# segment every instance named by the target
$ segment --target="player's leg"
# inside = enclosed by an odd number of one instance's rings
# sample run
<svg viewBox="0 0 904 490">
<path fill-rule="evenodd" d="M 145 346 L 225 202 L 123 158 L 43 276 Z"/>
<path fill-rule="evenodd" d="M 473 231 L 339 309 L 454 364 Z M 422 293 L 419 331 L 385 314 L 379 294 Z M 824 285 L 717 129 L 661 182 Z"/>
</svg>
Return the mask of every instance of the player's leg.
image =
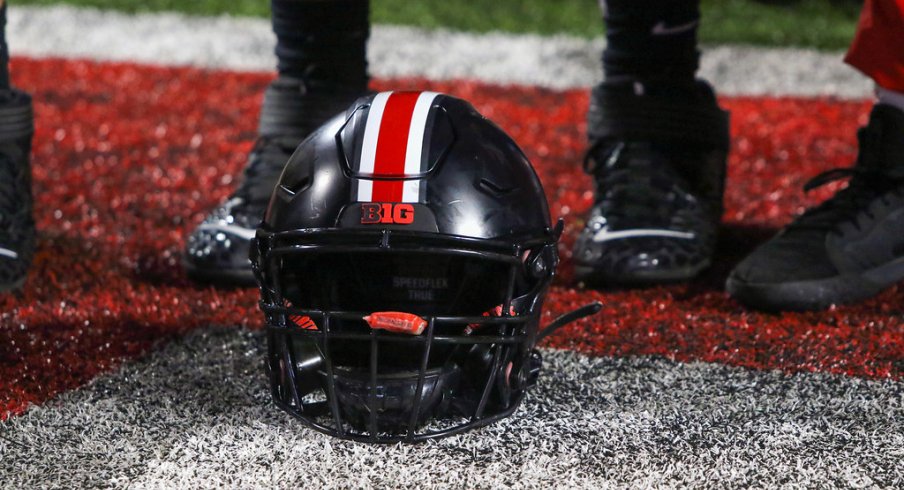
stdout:
<svg viewBox="0 0 904 490">
<path fill-rule="evenodd" d="M 592 91 L 588 122 L 590 148 L 585 165 L 596 181 L 595 202 L 585 228 L 576 242 L 574 259 L 578 278 L 593 284 L 644 284 L 691 279 L 710 264 L 722 207 L 722 193 L 728 142 L 728 116 L 718 106 L 710 86 L 695 78 L 699 57 L 696 36 L 699 19 L 699 0 L 601 0 L 607 31 L 607 46 L 603 54 L 605 80 Z"/>
<path fill-rule="evenodd" d="M 795 310 L 823 308 L 832 304 L 854 302 L 874 295 L 885 288 L 904 279 L 904 47 L 904 0 L 866 0 L 855 39 L 845 60 L 874 79 L 878 86 L 878 101 L 871 113 L 868 124 L 859 131 L 860 152 L 854 167 L 833 170 L 816 177 L 806 186 L 807 190 L 840 179 L 850 179 L 847 187 L 821 205 L 806 212 L 739 264 L 732 273 L 727 283 L 727 289 L 734 297 L 751 306 L 769 310 Z"/>
<path fill-rule="evenodd" d="M 267 88 L 260 117 L 259 138 L 249 157 L 242 182 L 234 193 L 205 220 L 189 237 L 184 258 L 185 267 L 192 277 L 223 285 L 234 284 L 251 285 L 255 283 L 248 258 L 249 243 L 262 216 L 276 181 L 289 157 L 301 141 L 330 117 L 343 110 L 366 90 L 368 80 L 365 47 L 369 31 L 368 0 L 272 0 L 272 25 L 277 38 L 278 78 Z"/>
<path fill-rule="evenodd" d="M 5 36 L 6 14 L 7 6 L 0 0 L 0 292 L 18 288 L 24 281 L 34 253 L 35 228 L 32 213 L 31 174 L 29 163 L 33 125 L 31 97 L 27 94 L 11 87 L 9 75 L 9 54 Z"/>
</svg>

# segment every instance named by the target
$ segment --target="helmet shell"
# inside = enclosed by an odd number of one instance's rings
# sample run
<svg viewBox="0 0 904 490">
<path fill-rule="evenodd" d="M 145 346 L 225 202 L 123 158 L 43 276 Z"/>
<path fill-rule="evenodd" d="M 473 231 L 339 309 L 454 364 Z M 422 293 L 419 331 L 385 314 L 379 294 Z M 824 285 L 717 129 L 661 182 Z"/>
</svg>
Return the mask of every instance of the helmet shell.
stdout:
<svg viewBox="0 0 904 490">
<path fill-rule="evenodd" d="M 385 92 L 360 99 L 346 112 L 335 117 L 302 142 L 287 164 L 273 195 L 264 219 L 264 227 L 274 232 L 302 229 L 373 227 L 435 232 L 450 235 L 486 239 L 534 233 L 550 227 L 548 206 L 539 180 L 525 155 L 510 137 L 496 125 L 478 113 L 468 102 L 451 96 L 429 92 Z M 360 203 L 406 203 L 398 212 L 393 205 L 384 207 L 389 213 L 404 214 L 413 211 L 413 219 L 392 220 L 384 217 L 374 223 L 373 208 L 362 207 Z M 390 118 L 408 120 L 408 124 L 389 124 Z"/>
<path fill-rule="evenodd" d="M 252 264 L 261 287 L 261 305 L 267 319 L 271 389 L 275 403 L 315 429 L 340 437 L 378 442 L 421 440 L 453 434 L 492 422 L 513 413 L 539 372 L 540 359 L 535 350 L 542 304 L 557 263 L 558 231 L 551 229 L 547 202 L 540 181 L 524 154 L 507 134 L 460 98 L 431 92 L 384 92 L 359 99 L 345 113 L 335 116 L 301 143 L 288 162 L 276 186 L 251 251 Z M 417 334 L 378 331 L 366 319 L 379 312 L 423 319 Z"/>
</svg>

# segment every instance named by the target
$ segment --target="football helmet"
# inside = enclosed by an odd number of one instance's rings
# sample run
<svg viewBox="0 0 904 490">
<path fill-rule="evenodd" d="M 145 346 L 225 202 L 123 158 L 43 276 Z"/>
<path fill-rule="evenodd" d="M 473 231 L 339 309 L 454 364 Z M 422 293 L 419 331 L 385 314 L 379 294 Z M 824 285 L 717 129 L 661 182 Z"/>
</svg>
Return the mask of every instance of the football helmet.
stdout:
<svg viewBox="0 0 904 490">
<path fill-rule="evenodd" d="M 509 136 L 460 98 L 431 92 L 384 92 L 359 99 L 346 112 L 333 118 L 300 144 L 281 175 L 251 249 L 252 266 L 259 282 L 267 325 L 269 376 L 274 403 L 313 428 L 339 437 L 374 442 L 414 441 L 455 434 L 511 415 L 539 374 L 541 362 L 535 343 L 563 324 L 600 309 L 596 303 L 561 317 L 542 330 L 539 326 L 544 297 L 558 263 L 557 242 L 563 225 L 552 226 L 543 189 L 527 158 Z"/>
</svg>

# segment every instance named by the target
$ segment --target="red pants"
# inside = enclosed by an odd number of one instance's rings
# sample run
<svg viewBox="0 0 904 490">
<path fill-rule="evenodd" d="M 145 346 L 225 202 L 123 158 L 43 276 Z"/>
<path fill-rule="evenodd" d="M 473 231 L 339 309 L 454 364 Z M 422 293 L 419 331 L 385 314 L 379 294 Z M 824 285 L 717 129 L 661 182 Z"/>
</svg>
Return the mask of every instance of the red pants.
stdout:
<svg viewBox="0 0 904 490">
<path fill-rule="evenodd" d="M 856 35 L 844 60 L 870 77 L 881 87 L 893 91 L 904 92 L 904 0 L 866 0 L 860 18 Z"/>
</svg>

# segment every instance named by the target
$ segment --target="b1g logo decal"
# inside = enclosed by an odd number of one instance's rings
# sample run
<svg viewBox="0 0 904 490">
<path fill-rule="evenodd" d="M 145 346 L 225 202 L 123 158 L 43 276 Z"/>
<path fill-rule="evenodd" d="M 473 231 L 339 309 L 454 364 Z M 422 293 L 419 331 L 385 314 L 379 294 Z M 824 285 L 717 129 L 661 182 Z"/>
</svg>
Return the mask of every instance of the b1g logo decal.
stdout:
<svg viewBox="0 0 904 490">
<path fill-rule="evenodd" d="M 361 224 L 398 224 L 405 225 L 413 223 L 414 219 L 414 209 L 413 205 L 405 203 L 361 203 Z"/>
</svg>

